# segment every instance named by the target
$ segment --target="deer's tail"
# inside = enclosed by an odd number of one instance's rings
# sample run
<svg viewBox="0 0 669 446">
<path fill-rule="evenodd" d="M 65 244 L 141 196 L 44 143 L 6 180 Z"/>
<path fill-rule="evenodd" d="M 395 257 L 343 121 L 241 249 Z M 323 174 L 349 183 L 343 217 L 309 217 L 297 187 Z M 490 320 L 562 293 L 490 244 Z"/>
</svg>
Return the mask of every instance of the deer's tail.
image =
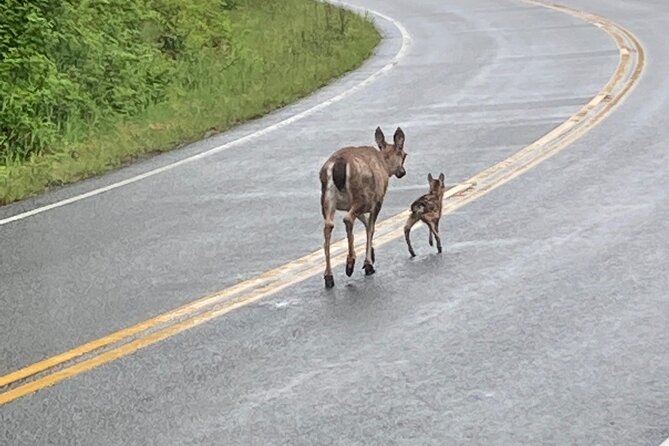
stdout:
<svg viewBox="0 0 669 446">
<path fill-rule="evenodd" d="M 423 203 L 419 202 L 414 202 L 411 206 L 411 212 L 415 215 L 419 216 L 425 213 L 425 207 Z"/>
<path fill-rule="evenodd" d="M 337 158 L 334 163 L 332 170 L 332 178 L 335 185 L 340 191 L 344 190 L 346 182 L 346 177 L 347 163 L 345 159 L 341 158 Z"/>
<path fill-rule="evenodd" d="M 427 200 L 427 196 L 423 195 L 412 203 L 410 209 L 413 214 L 419 217 L 423 214 L 427 212 L 429 208 L 429 203 Z"/>
</svg>

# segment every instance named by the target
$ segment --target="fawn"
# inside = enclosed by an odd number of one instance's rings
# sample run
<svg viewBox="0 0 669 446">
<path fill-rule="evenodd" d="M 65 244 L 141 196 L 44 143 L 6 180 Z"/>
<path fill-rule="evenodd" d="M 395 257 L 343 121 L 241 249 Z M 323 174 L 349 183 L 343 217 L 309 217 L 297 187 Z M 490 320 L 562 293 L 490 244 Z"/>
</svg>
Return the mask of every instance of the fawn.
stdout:
<svg viewBox="0 0 669 446">
<path fill-rule="evenodd" d="M 434 179 L 430 172 L 428 175 L 429 188 L 429 192 L 416 199 L 411 205 L 411 213 L 404 227 L 405 238 L 410 254 L 412 258 L 416 256 L 411 244 L 410 237 L 410 233 L 411 229 L 419 220 L 424 222 L 429 227 L 429 245 L 433 247 L 433 235 L 436 240 L 438 253 L 442 253 L 442 248 L 439 233 L 439 223 L 442 213 L 442 205 L 444 192 L 447 190 L 444 183 L 445 177 L 443 173 L 440 174 L 438 179 Z"/>
</svg>

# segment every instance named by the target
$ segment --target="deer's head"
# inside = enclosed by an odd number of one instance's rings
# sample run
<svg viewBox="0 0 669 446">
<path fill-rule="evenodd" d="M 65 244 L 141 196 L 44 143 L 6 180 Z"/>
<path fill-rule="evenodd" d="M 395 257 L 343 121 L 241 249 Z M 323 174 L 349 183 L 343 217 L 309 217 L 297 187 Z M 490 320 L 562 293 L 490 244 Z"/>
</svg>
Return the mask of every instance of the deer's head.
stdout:
<svg viewBox="0 0 669 446">
<path fill-rule="evenodd" d="M 438 180 L 434 178 L 429 172 L 428 178 L 430 193 L 439 196 L 443 195 L 444 191 L 446 190 L 444 180 L 445 182 L 445 177 L 443 173 L 440 173 Z"/>
<path fill-rule="evenodd" d="M 395 175 L 398 178 L 402 178 L 406 173 L 403 165 L 407 155 L 404 150 L 405 135 L 400 127 L 397 128 L 393 137 L 393 144 L 388 144 L 380 127 L 377 127 L 375 133 L 375 137 L 377 144 L 383 155 L 389 171 L 389 176 Z"/>
</svg>

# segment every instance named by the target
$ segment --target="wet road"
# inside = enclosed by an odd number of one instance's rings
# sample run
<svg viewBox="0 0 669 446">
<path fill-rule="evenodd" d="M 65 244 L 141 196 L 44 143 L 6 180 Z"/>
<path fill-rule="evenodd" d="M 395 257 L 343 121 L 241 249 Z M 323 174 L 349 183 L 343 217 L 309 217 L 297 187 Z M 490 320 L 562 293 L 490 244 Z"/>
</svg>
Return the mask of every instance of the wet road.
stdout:
<svg viewBox="0 0 669 446">
<path fill-rule="evenodd" d="M 0 406 L 0 444 L 578 444 L 658 445 L 669 436 L 669 219 L 667 128 L 669 49 L 663 32 L 669 21 L 669 5 L 656 1 L 573 0 L 569 4 L 622 23 L 639 37 L 649 58 L 641 82 L 607 119 L 556 156 L 442 219 L 445 253 L 438 257 L 427 245 L 424 227 L 413 235 L 418 258 L 410 260 L 402 239 L 391 241 L 377 250 L 377 275 L 365 279 L 360 271 L 347 280 L 341 266 L 335 269 L 336 290 L 325 292 L 320 274 L 156 344 Z M 123 328 L 317 250 L 322 245 L 317 172 L 324 159 L 341 144 L 373 143 L 373 129 L 380 124 L 388 136 L 400 124 L 407 134 L 407 177 L 392 181 L 381 219 L 398 213 L 425 190 L 427 172 L 443 171 L 451 183 L 460 182 L 509 156 L 565 121 L 605 85 L 618 63 L 619 50 L 606 32 L 558 11 L 517 1 L 469 0 L 419 2 L 355 0 L 402 23 L 410 39 L 388 20 L 376 19 L 386 37 L 374 57 L 359 70 L 297 104 L 225 134 L 99 178 L 0 209 L 0 219 L 122 180 L 250 134 L 348 91 L 400 54 L 399 63 L 372 83 L 299 120 L 215 154 L 103 194 L 0 226 L 0 375 Z M 338 217 L 335 238 L 345 233 Z"/>
</svg>

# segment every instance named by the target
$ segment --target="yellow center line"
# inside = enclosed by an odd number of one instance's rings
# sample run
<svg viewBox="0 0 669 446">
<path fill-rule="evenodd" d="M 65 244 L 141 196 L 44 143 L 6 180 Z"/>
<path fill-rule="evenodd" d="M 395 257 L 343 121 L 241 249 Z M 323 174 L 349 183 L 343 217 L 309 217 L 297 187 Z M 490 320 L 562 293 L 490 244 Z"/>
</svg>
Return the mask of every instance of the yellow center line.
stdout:
<svg viewBox="0 0 669 446">
<path fill-rule="evenodd" d="M 0 396 L 0 405 L 129 354 L 241 307 L 257 301 L 319 273 L 323 268 L 322 251 L 318 250 L 257 276 L 154 317 L 20 369 L 0 377 L 0 388 L 8 387 Z M 444 201 L 444 216 L 508 182 L 569 145 L 603 120 L 637 83 L 645 64 L 644 50 L 638 40 L 631 32 L 612 22 L 592 14 L 539 0 L 523 0 L 528 3 L 539 5 L 569 14 L 595 25 L 609 34 L 619 49 L 619 63 L 607 84 L 585 105 L 561 124 L 537 140 L 506 159 L 484 170 L 463 183 L 447 191 Z M 403 235 L 403 225 L 410 212 L 404 211 L 377 223 L 374 245 L 380 246 Z M 332 245 L 333 266 L 344 264 L 346 257 L 347 241 L 343 238 Z M 356 232 L 357 250 L 364 246 L 364 232 Z"/>
<path fill-rule="evenodd" d="M 99 365 L 112 361 L 196 326 L 271 295 L 322 272 L 323 266 L 319 262 L 295 274 L 265 285 L 239 297 L 224 302 L 208 310 L 110 350 L 45 376 L 16 387 L 0 394 L 0 405 L 40 389 L 54 384 L 67 378 L 87 371 Z M 374 240 L 377 247 L 385 244 L 403 234 L 403 225 L 381 235 Z M 348 253 L 344 251 L 333 257 L 331 261 L 333 266 L 344 264 Z M 465 203 L 448 203 L 443 212 L 448 213 L 452 212 Z M 404 212 L 396 215 L 393 219 L 406 216 Z M 358 243 L 357 248 L 363 247 L 365 243 Z M 469 186 L 463 188 L 457 188 L 461 191 Z"/>
<path fill-rule="evenodd" d="M 320 260 L 321 254 L 319 250 L 292 261 L 225 289 L 206 296 L 159 315 L 84 344 L 62 353 L 53 356 L 7 374 L 0 377 L 0 387 L 6 386 L 19 380 L 24 379 L 94 351 L 125 340 L 160 326 L 192 315 L 207 308 L 225 301 L 236 295 L 264 284 L 275 281 L 282 275 L 294 273 L 300 266 Z M 390 224 L 406 218 L 407 214 L 403 212 L 381 222 L 376 226 L 379 233 Z M 332 254 L 347 251 L 347 242 L 345 238 L 332 244 Z M 468 184 L 458 185 L 446 192 L 446 199 L 472 186 Z M 364 236 L 364 232 L 358 231 L 355 236 L 358 241 Z"/>
</svg>

